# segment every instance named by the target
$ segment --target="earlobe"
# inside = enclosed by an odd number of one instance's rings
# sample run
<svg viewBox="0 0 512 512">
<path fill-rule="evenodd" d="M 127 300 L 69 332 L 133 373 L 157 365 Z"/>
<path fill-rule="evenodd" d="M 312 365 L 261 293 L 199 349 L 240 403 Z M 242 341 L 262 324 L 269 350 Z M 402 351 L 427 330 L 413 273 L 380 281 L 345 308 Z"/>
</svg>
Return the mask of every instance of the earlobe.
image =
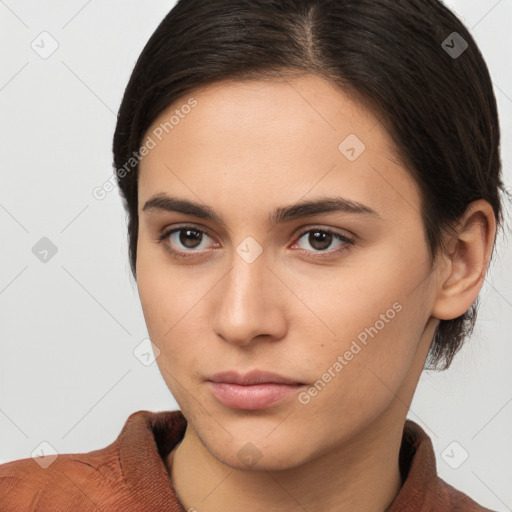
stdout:
<svg viewBox="0 0 512 512">
<path fill-rule="evenodd" d="M 477 200 L 470 204 L 456 228 L 457 234 L 449 241 L 450 249 L 444 256 L 447 261 L 446 270 L 440 282 L 432 313 L 432 316 L 441 320 L 448 320 L 456 318 L 464 314 L 476 300 L 484 281 L 494 242 L 496 230 L 496 220 L 491 206 L 486 200 Z"/>
</svg>

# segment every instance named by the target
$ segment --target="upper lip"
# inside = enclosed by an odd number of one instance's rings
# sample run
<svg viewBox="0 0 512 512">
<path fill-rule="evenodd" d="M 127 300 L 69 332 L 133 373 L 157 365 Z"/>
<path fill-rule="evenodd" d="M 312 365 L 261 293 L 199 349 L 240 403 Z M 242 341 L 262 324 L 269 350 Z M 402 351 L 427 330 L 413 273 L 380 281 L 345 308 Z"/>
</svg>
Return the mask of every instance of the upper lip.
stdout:
<svg viewBox="0 0 512 512">
<path fill-rule="evenodd" d="M 235 371 L 220 372 L 210 376 L 207 380 L 214 382 L 219 382 L 236 384 L 241 385 L 250 385 L 266 383 L 295 384 L 303 384 L 295 380 L 275 373 L 257 370 L 253 370 L 243 375 Z"/>
</svg>

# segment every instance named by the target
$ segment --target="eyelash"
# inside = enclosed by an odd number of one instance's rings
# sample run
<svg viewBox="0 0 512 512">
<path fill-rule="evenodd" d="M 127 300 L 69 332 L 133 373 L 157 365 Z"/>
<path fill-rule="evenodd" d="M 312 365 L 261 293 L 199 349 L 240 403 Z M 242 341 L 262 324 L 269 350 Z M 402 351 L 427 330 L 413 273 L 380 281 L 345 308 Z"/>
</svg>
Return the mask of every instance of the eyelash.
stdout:
<svg viewBox="0 0 512 512">
<path fill-rule="evenodd" d="M 306 252 L 306 257 L 313 259 L 324 258 L 329 257 L 336 253 L 340 254 L 348 250 L 350 246 L 354 245 L 355 239 L 341 234 L 328 228 L 317 228 L 313 227 L 303 231 L 297 236 L 297 241 L 301 239 L 305 234 L 312 232 L 319 232 L 332 235 L 340 241 L 346 243 L 341 248 L 329 251 L 315 251 L 319 254 L 314 255 L 310 254 L 311 251 L 302 250 Z M 166 242 L 167 238 L 174 233 L 186 230 L 190 230 L 212 238 L 207 231 L 197 228 L 191 225 L 185 225 L 165 231 L 160 235 L 157 241 L 163 244 L 166 251 L 172 256 L 178 258 L 188 258 L 193 257 L 193 251 L 180 251 L 172 248 L 170 244 Z"/>
</svg>

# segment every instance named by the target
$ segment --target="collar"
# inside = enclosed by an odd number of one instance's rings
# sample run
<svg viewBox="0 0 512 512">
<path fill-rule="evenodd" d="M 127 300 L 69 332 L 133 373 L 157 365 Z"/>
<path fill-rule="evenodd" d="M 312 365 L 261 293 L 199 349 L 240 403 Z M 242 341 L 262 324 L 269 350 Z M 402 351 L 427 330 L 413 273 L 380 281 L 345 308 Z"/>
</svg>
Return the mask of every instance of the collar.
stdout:
<svg viewBox="0 0 512 512">
<path fill-rule="evenodd" d="M 141 410 L 130 415 L 118 437 L 121 468 L 127 483 L 135 495 L 144 496 L 144 504 L 154 510 L 163 508 L 171 512 L 180 512 L 184 510 L 177 497 L 164 462 L 165 458 L 182 439 L 188 423 L 180 410 L 156 412 Z M 452 510 L 452 499 L 459 500 L 471 507 L 463 510 L 489 510 L 480 507 L 466 496 L 451 487 L 437 476 L 436 461 L 431 439 L 421 427 L 410 419 L 405 421 L 402 442 L 399 455 L 399 463 L 403 484 L 397 496 L 386 512 L 432 511 Z"/>
</svg>

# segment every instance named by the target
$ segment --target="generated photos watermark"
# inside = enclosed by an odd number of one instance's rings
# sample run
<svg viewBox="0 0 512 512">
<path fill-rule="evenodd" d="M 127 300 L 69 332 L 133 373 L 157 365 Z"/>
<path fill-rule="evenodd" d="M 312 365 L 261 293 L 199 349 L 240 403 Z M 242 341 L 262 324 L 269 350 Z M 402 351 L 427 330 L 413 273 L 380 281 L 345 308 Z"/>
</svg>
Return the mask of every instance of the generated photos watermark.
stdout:
<svg viewBox="0 0 512 512">
<path fill-rule="evenodd" d="M 299 402 L 304 405 L 310 403 L 311 399 L 319 394 L 349 363 L 358 354 L 368 345 L 369 338 L 373 339 L 390 323 L 403 308 L 402 304 L 395 302 L 386 312 L 380 315 L 378 320 L 375 321 L 373 325 L 367 327 L 358 334 L 357 339 L 353 340 L 349 348 L 343 354 L 338 356 L 331 366 L 327 370 L 317 381 L 306 390 L 301 392 L 297 396 Z"/>
<path fill-rule="evenodd" d="M 160 123 L 157 127 L 152 130 L 151 134 L 146 136 L 145 142 L 141 145 L 138 152 L 134 151 L 130 157 L 121 168 L 117 169 L 115 173 L 100 186 L 96 186 L 92 191 L 93 197 L 98 200 L 102 200 L 111 192 L 116 188 L 116 176 L 121 179 L 125 177 L 136 168 L 142 159 L 163 140 L 165 134 L 170 133 L 192 110 L 198 103 L 196 99 L 192 97 L 178 109 L 175 109 L 169 117 L 167 121 Z"/>
</svg>

